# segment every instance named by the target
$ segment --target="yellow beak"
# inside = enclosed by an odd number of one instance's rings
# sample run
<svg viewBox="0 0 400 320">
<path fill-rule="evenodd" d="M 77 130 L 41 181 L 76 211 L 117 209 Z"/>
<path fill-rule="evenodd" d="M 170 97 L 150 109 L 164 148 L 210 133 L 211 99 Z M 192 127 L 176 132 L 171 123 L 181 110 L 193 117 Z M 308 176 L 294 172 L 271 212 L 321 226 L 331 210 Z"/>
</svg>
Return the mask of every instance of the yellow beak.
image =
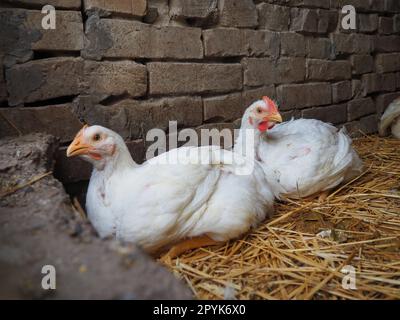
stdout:
<svg viewBox="0 0 400 320">
<path fill-rule="evenodd" d="M 84 129 L 88 126 L 86 124 L 78 133 L 75 137 L 74 139 L 67 149 L 67 157 L 77 156 L 80 155 L 84 154 L 88 154 L 89 150 L 91 146 L 82 142 L 83 134 Z"/>
<path fill-rule="evenodd" d="M 281 116 L 280 113 L 274 113 L 270 115 L 265 119 L 271 122 L 281 123 L 283 121 Z"/>
</svg>

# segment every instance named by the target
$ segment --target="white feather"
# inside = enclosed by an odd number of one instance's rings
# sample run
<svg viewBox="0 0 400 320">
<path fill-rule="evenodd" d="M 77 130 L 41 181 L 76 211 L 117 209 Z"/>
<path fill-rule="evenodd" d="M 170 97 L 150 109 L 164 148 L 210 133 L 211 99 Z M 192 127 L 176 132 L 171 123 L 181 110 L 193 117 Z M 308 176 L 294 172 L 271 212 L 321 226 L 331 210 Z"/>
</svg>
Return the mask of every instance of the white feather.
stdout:
<svg viewBox="0 0 400 320">
<path fill-rule="evenodd" d="M 400 97 L 399 97 L 389 104 L 381 118 L 380 124 L 379 127 L 379 132 L 380 136 L 384 136 L 387 135 L 387 130 L 390 125 L 391 129 L 392 135 L 398 139 L 400 139 Z"/>
<path fill-rule="evenodd" d="M 310 119 L 298 119 L 279 124 L 258 137 L 259 142 L 255 147 L 255 152 L 260 161 L 268 180 L 274 189 L 288 197 L 300 198 L 330 189 L 353 178 L 362 171 L 362 162 L 351 146 L 351 140 L 344 129 L 340 130 L 329 124 L 318 120 Z M 246 111 L 242 123 L 242 129 L 246 127 L 250 110 Z M 251 110 L 256 104 L 265 103 L 259 100 L 247 109 Z M 235 147 L 239 144 L 237 140 Z"/>
<path fill-rule="evenodd" d="M 233 153 L 213 146 L 199 148 L 189 147 L 174 149 L 150 160 L 141 165 L 137 165 L 131 160 L 123 161 L 109 164 L 102 170 L 94 168 L 88 189 L 86 205 L 89 219 L 102 237 L 113 235 L 122 240 L 136 243 L 150 251 L 155 250 L 184 238 L 206 235 L 218 241 L 225 241 L 239 236 L 258 224 L 268 215 L 272 214 L 274 197 L 258 163 L 239 155 L 240 162 L 233 162 L 229 160 Z M 123 154 L 123 159 L 131 158 L 123 141 L 116 133 L 112 133 L 117 137 L 119 153 Z M 249 166 L 253 168 L 250 174 L 241 176 L 240 171 Z M 167 161 L 176 158 L 188 164 L 177 163 L 173 164 Z"/>
</svg>

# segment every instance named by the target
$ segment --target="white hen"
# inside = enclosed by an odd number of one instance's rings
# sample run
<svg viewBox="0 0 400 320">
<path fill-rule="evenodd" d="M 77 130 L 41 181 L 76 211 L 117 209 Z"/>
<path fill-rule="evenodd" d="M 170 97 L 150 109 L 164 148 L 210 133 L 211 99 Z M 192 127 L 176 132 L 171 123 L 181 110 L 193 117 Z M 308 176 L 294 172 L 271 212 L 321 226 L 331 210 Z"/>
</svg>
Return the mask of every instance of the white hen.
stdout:
<svg viewBox="0 0 400 320">
<path fill-rule="evenodd" d="M 381 137 L 387 135 L 387 130 L 390 125 L 392 135 L 396 138 L 400 140 L 400 97 L 399 97 L 389 104 L 381 118 L 379 129 L 379 133 Z"/>
<path fill-rule="evenodd" d="M 292 120 L 278 125 L 274 124 L 282 121 L 275 103 L 267 97 L 263 97 L 263 100 L 256 101 L 246 110 L 242 119 L 241 131 L 235 145 L 236 152 L 242 153 L 243 139 L 242 130 L 248 128 L 256 128 L 256 137 L 255 156 L 262 164 L 267 177 L 271 183 L 274 176 L 277 183 L 275 185 L 285 196 L 295 198 L 304 197 L 328 190 L 357 176 L 362 171 L 362 162 L 351 146 L 351 140 L 343 129 L 339 130 L 330 124 L 315 119 L 304 119 Z"/>
<path fill-rule="evenodd" d="M 154 251 L 183 239 L 197 237 L 178 247 L 170 255 L 175 256 L 188 249 L 231 239 L 240 236 L 273 212 L 273 195 L 265 179 L 262 168 L 254 161 L 238 155 L 241 164 L 229 162 L 233 153 L 215 146 L 199 147 L 185 147 L 171 150 L 140 165 L 134 162 L 122 138 L 114 132 L 101 126 L 91 126 L 82 128 L 66 151 L 68 156 L 79 156 L 92 163 L 94 167 L 87 192 L 86 206 L 89 219 L 101 237 L 113 235 L 118 239 L 139 244 L 147 251 Z"/>
</svg>

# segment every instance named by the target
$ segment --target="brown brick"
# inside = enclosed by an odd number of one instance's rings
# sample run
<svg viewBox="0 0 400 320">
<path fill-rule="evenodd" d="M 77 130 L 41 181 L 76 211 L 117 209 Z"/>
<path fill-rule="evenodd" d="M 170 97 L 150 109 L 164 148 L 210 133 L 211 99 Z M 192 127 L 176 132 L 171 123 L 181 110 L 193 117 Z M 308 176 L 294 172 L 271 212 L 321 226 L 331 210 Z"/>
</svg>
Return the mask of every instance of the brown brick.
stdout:
<svg viewBox="0 0 400 320">
<path fill-rule="evenodd" d="M 184 19 L 196 19 L 205 20 L 213 18 L 212 16 L 217 15 L 217 1 L 213 0 L 170 0 L 169 3 L 170 9 L 169 13 L 172 18 L 177 20 Z"/>
<path fill-rule="evenodd" d="M 373 11 L 385 11 L 384 4 L 384 0 L 371 0 L 367 1 L 363 0 L 331 0 L 331 7 L 334 8 L 341 8 L 346 5 L 350 5 L 354 6 L 357 12 L 368 12 L 372 10 Z"/>
<path fill-rule="evenodd" d="M 271 58 L 246 58 L 241 61 L 244 67 L 244 84 L 250 86 L 266 85 L 271 84 L 281 83 L 298 82 L 304 80 L 305 74 L 305 58 L 289 58 L 283 57 L 278 60 L 275 60 Z"/>
<path fill-rule="evenodd" d="M 267 96 L 274 100 L 275 96 L 275 87 L 271 85 L 255 89 L 246 90 L 241 93 L 234 93 L 221 96 L 205 98 L 203 99 L 204 111 L 204 121 L 214 119 L 214 121 L 232 121 L 242 117 L 244 112 L 254 101 L 259 100 L 264 96 Z"/>
<path fill-rule="evenodd" d="M 244 33 L 244 37 L 247 51 L 249 56 L 265 56 L 278 57 L 280 48 L 280 38 L 278 33 L 274 32 L 259 30 L 246 30 L 241 31 Z"/>
<path fill-rule="evenodd" d="M 243 105 L 247 107 L 252 103 L 257 100 L 260 100 L 263 96 L 267 96 L 271 98 L 271 99 L 275 99 L 276 97 L 275 89 L 274 85 L 270 85 L 268 86 L 260 87 L 260 88 L 244 90 L 242 93 Z"/>
<path fill-rule="evenodd" d="M 316 10 L 308 9 L 303 9 L 293 8 L 291 11 L 291 23 L 290 30 L 298 32 L 314 33 L 318 33 L 318 15 Z"/>
<path fill-rule="evenodd" d="M 360 131 L 365 134 L 372 134 L 376 132 L 378 128 L 377 128 L 379 120 L 378 120 L 377 116 L 373 114 L 374 115 L 370 115 L 363 117 L 357 121 L 353 121 L 348 123 L 345 125 L 351 137 L 359 137 L 363 135 L 360 132 Z"/>
<path fill-rule="evenodd" d="M 279 54 L 279 37 L 277 33 L 268 31 L 230 28 L 216 28 L 216 29 L 203 30 L 203 36 L 205 56 L 210 57 L 241 56 L 266 56 L 277 57 Z"/>
<path fill-rule="evenodd" d="M 371 33 L 376 31 L 378 28 L 378 15 L 376 14 L 360 14 L 360 13 L 356 15 L 358 20 L 357 23 L 357 28 L 359 32 Z"/>
<path fill-rule="evenodd" d="M 313 10 L 315 9 L 308 9 L 293 8 L 291 11 L 291 25 L 290 30 L 299 32 L 310 33 L 325 33 L 330 32 L 335 30 L 337 23 L 338 19 L 338 15 L 336 11 L 325 10 L 321 9 Z"/>
<path fill-rule="evenodd" d="M 386 54 L 377 54 L 376 57 L 376 71 L 381 73 L 386 72 L 400 71 L 400 53 L 390 53 Z"/>
<path fill-rule="evenodd" d="M 297 119 L 301 118 L 301 110 L 292 110 L 288 111 L 280 112 L 280 113 L 282 117 L 283 121 L 288 121 L 292 119 Z"/>
<path fill-rule="evenodd" d="M 259 19 L 259 24 L 260 28 L 262 28 L 274 31 L 284 31 L 289 29 L 290 21 L 290 8 L 288 7 L 271 4 L 266 3 L 262 3 L 257 6 Z"/>
<path fill-rule="evenodd" d="M 306 40 L 306 48 L 307 56 L 308 58 L 321 59 L 330 59 L 332 56 L 332 49 L 330 40 L 325 38 L 321 38 L 307 37 Z"/>
<path fill-rule="evenodd" d="M 225 92 L 233 90 L 240 90 L 242 87 L 242 68 L 240 64 L 223 64 L 181 63 L 172 63 L 152 62 L 147 65 L 148 67 L 150 83 L 150 94 L 183 93 Z"/>
<path fill-rule="evenodd" d="M 255 30 L 231 28 L 216 28 L 203 31 L 203 37 L 205 53 L 205 56 L 213 57 L 236 56 L 241 56 L 245 55 L 250 56 L 268 56 L 275 57 L 279 56 L 280 39 L 278 33 L 262 30 Z"/>
<path fill-rule="evenodd" d="M 12 9 L 4 8 L 0 8 L 0 15 L 9 17 L 8 23 L 14 23 L 13 29 L 18 35 L 13 42 L 12 46 L 18 49 L 30 49 L 40 51 L 46 50 L 63 51 L 80 51 L 83 47 L 83 27 L 81 13 L 77 11 L 66 11 L 58 10 L 56 16 L 56 29 L 43 29 L 42 24 L 43 14 L 38 10 Z M 5 33 L 7 26 L 7 21 L 3 21 L 6 25 L 1 27 Z M 12 48 L 6 48 L 9 50 Z"/>
<path fill-rule="evenodd" d="M 361 80 L 357 79 L 352 79 L 352 98 L 359 98 L 363 96 L 363 92 L 362 84 Z"/>
<path fill-rule="evenodd" d="M 106 0 L 108 1 L 100 0 L 83 0 L 85 11 L 91 10 L 98 9 L 113 13 L 125 14 L 126 15 L 143 17 L 146 13 L 147 5 L 147 0 Z"/>
<path fill-rule="evenodd" d="M 100 125 L 111 129 L 121 134 L 124 139 L 130 138 L 129 125 L 129 120 L 128 115 L 125 109 L 121 107 L 116 103 L 112 105 L 102 105 L 96 104 L 96 100 L 92 96 L 84 95 L 79 95 L 74 101 L 74 110 L 79 119 L 86 123 L 90 125 Z M 140 127 L 135 130 L 140 131 Z"/>
<path fill-rule="evenodd" d="M 330 7 L 330 0 L 290 0 L 290 5 L 294 6 L 305 7 L 309 7 L 320 8 L 329 9 Z M 286 2 L 288 1 L 284 1 L 282 2 Z"/>
<path fill-rule="evenodd" d="M 200 97 L 173 97 L 167 98 L 141 100 L 130 100 L 132 99 L 123 100 L 110 106 L 94 105 L 84 110 L 79 116 L 89 124 L 99 124 L 117 132 L 125 139 L 133 139 L 144 138 L 150 129 L 157 128 L 165 131 L 168 129 L 169 121 L 173 120 L 178 122 L 178 126 L 189 127 L 200 125 L 203 120 L 203 114 L 202 101 Z"/>
<path fill-rule="evenodd" d="M 84 66 L 84 76 L 87 93 L 105 96 L 127 94 L 132 97 L 141 96 L 145 95 L 147 90 L 147 71 L 145 66 L 131 61 L 117 61 L 113 62 L 107 61 L 98 62 L 92 61 L 85 61 Z"/>
<path fill-rule="evenodd" d="M 240 129 L 242 120 L 242 118 L 240 118 L 236 119 L 236 120 L 232 122 L 234 129 Z"/>
<path fill-rule="evenodd" d="M 362 136 L 361 132 L 360 134 L 361 126 L 359 121 L 351 121 L 353 122 L 348 122 L 342 126 L 346 128 L 346 131 L 351 138 L 354 138 Z"/>
<path fill-rule="evenodd" d="M 7 0 L 7 2 L 26 5 L 33 6 L 36 8 L 40 8 L 40 10 L 43 6 L 48 4 L 54 6 L 55 8 L 66 9 L 79 9 L 81 6 L 81 0 Z"/>
<path fill-rule="evenodd" d="M 369 134 L 376 133 L 378 130 L 378 123 L 379 121 L 377 115 L 373 114 L 368 116 L 363 117 L 359 120 L 360 124 L 360 130 L 364 132 L 365 134 Z"/>
<path fill-rule="evenodd" d="M 127 147 L 133 159 L 136 163 L 141 164 L 147 160 L 146 157 L 146 153 L 145 142 L 141 139 L 137 139 L 135 140 L 126 142 Z"/>
<path fill-rule="evenodd" d="M 385 91 L 388 92 L 396 90 L 396 77 L 395 73 L 388 73 L 384 74 L 374 73 L 368 73 L 361 76 L 362 86 L 362 91 L 364 96 L 381 91 Z"/>
<path fill-rule="evenodd" d="M 391 34 L 395 32 L 394 26 L 395 27 L 394 23 L 394 19 L 389 17 L 379 17 L 379 24 L 378 22 L 379 28 L 379 33 L 382 34 Z"/>
<path fill-rule="evenodd" d="M 130 131 L 134 132 L 143 125 L 143 132 L 146 133 L 149 129 L 158 128 L 166 131 L 171 120 L 177 121 L 178 126 L 192 127 L 201 124 L 203 120 L 203 111 L 201 98 L 197 97 L 177 97 L 175 98 L 165 98 L 150 100 L 138 101 L 131 105 L 128 101 L 125 105 L 130 121 Z M 152 116 L 148 117 L 150 113 Z"/>
<path fill-rule="evenodd" d="M 351 81 L 343 81 L 332 84 L 332 102 L 335 103 L 348 100 L 352 98 L 352 86 Z"/>
<path fill-rule="evenodd" d="M 395 32 L 399 33 L 400 31 L 400 14 L 396 14 L 394 17 L 394 32 Z"/>
<path fill-rule="evenodd" d="M 374 68 L 374 61 L 372 56 L 370 55 L 352 55 L 351 57 L 352 73 L 355 74 L 362 74 L 372 72 Z"/>
<path fill-rule="evenodd" d="M 281 34 L 280 32 L 281 44 L 281 53 L 282 55 L 291 56 L 295 56 L 304 57 L 305 55 L 305 41 L 304 37 L 300 34 L 293 32 L 282 32 Z"/>
<path fill-rule="evenodd" d="M 82 80 L 83 66 L 83 60 L 78 58 L 63 57 L 65 58 L 53 58 L 31 61 L 27 63 L 14 66 L 6 71 L 6 78 L 9 95 L 9 104 L 13 106 L 24 103 L 45 100 L 54 98 L 79 94 L 80 90 L 80 84 Z"/>
<path fill-rule="evenodd" d="M 219 0 L 220 16 L 220 23 L 222 26 L 235 27 L 253 27 L 257 26 L 258 22 L 257 10 L 255 5 L 252 0 Z"/>
<path fill-rule="evenodd" d="M 373 51 L 374 45 L 373 39 L 371 35 L 355 34 L 356 33 L 350 34 L 336 33 L 331 35 L 332 44 L 335 54 L 340 55 L 340 54 L 359 53 L 369 53 Z"/>
<path fill-rule="evenodd" d="M 155 26 L 166 26 L 175 23 L 170 20 L 176 20 L 175 16 L 169 16 L 169 12 L 171 8 L 167 5 L 172 1 L 155 1 L 151 0 L 148 4 L 146 15 L 142 19 L 143 23 L 151 24 Z M 179 20 L 178 24 L 182 22 Z M 191 23 L 192 27 L 194 25 Z"/>
<path fill-rule="evenodd" d="M 400 89 L 400 72 L 396 73 L 396 88 L 399 89 Z"/>
<path fill-rule="evenodd" d="M 41 22 L 44 15 L 39 11 L 28 11 L 27 16 L 27 22 L 29 26 L 37 30 L 42 34 L 38 41 L 32 43 L 32 50 L 52 50 L 75 51 L 80 51 L 83 47 L 83 24 L 81 14 L 80 12 L 70 11 L 57 11 L 56 20 L 56 29 L 52 30 L 50 29 L 46 30 L 41 27 Z"/>
<path fill-rule="evenodd" d="M 307 59 L 307 79 L 314 80 L 334 80 L 351 79 L 351 64 L 347 61 L 330 61 L 314 59 Z"/>
<path fill-rule="evenodd" d="M 369 10 L 372 11 L 385 12 L 385 6 L 384 1 L 378 0 L 370 0 L 369 3 Z M 364 6 L 367 5 L 364 0 Z"/>
<path fill-rule="evenodd" d="M 276 61 L 272 58 L 243 58 L 242 62 L 244 73 L 243 84 L 247 86 L 256 86 L 268 84 L 273 84 L 277 82 L 276 75 L 276 71 L 275 65 Z"/>
<path fill-rule="evenodd" d="M 378 52 L 393 52 L 400 51 L 400 36 L 396 35 L 390 35 L 386 36 L 380 36 L 376 37 L 375 44 L 375 51 Z"/>
<path fill-rule="evenodd" d="M 376 108 L 374 102 L 369 96 L 368 98 L 353 100 L 349 102 L 348 103 L 348 121 L 352 121 L 357 119 L 361 117 L 375 112 Z"/>
<path fill-rule="evenodd" d="M 228 94 L 228 95 L 206 98 L 203 99 L 204 113 L 204 121 L 212 119 L 215 121 L 225 121 L 234 120 L 242 116 L 243 113 L 247 106 L 243 104 L 242 97 L 241 93 Z"/>
<path fill-rule="evenodd" d="M 201 131 L 202 129 L 209 130 L 216 129 L 219 131 L 223 130 L 224 129 L 228 129 L 232 132 L 234 128 L 233 125 L 233 123 L 210 123 L 208 124 L 204 124 L 195 128 L 196 131 L 200 133 L 198 134 L 201 135 Z M 201 145 L 209 145 L 209 144 L 206 140 L 206 142 Z"/>
<path fill-rule="evenodd" d="M 6 128 L 6 126 L 0 125 L 0 136 L 26 134 L 36 132 L 44 132 L 60 138 L 62 143 L 72 140 L 73 138 L 82 126 L 82 125 L 73 113 L 72 106 L 68 104 L 64 104 L 60 105 L 55 105 L 40 107 L 7 108 L 1 108 L 0 111 L 1 114 L 0 123 L 5 121 L 14 125 L 4 132 L 1 130 Z"/>
<path fill-rule="evenodd" d="M 156 27 L 135 21 L 111 19 L 98 19 L 95 15 L 88 19 L 86 26 L 86 34 L 88 39 L 85 43 L 85 48 L 83 55 L 90 58 L 99 59 L 103 57 L 120 58 L 161 58 L 184 59 L 198 59 L 203 57 L 203 50 L 201 38 L 201 28 L 195 28 L 168 26 L 166 27 Z"/>
<path fill-rule="evenodd" d="M 385 11 L 391 12 L 394 13 L 399 13 L 400 11 L 400 3 L 396 0 L 385 0 Z"/>
<path fill-rule="evenodd" d="M 380 116 L 386 109 L 391 102 L 395 99 L 399 97 L 400 97 L 400 92 L 393 92 L 395 93 L 391 93 L 381 94 L 376 97 L 376 102 L 377 114 Z"/>
<path fill-rule="evenodd" d="M 336 105 L 332 105 L 320 107 L 311 108 L 302 110 L 302 118 L 317 119 L 326 122 L 334 124 L 339 124 L 343 123 L 347 121 L 347 104 L 340 104 Z"/>
<path fill-rule="evenodd" d="M 276 78 L 278 83 L 291 83 L 303 81 L 305 78 L 306 69 L 305 66 L 305 58 L 301 58 L 281 57 L 278 61 L 276 68 Z"/>
<path fill-rule="evenodd" d="M 277 95 L 278 101 L 282 110 L 290 110 L 296 108 L 302 108 L 321 105 L 329 104 L 332 102 L 331 95 L 331 85 L 328 83 L 309 83 L 305 84 L 292 84 L 282 85 L 277 88 Z"/>
<path fill-rule="evenodd" d="M 387 73 L 381 75 L 381 90 L 384 91 L 388 92 L 391 91 L 395 91 L 396 89 L 397 84 L 396 81 L 396 74 L 394 73 Z"/>
<path fill-rule="evenodd" d="M 318 9 L 317 11 L 318 19 L 318 24 L 317 29 L 318 33 L 327 33 L 335 31 L 338 23 L 338 13 L 335 11 Z"/>
<path fill-rule="evenodd" d="M 6 83 L 4 77 L 3 59 L 3 58 L 0 54 L 0 102 L 7 100 L 7 94 Z"/>
<path fill-rule="evenodd" d="M 234 28 L 218 28 L 214 29 L 203 30 L 204 52 L 206 57 L 212 57 L 239 56 L 247 55 L 247 49 L 247 42 L 244 36 L 243 30 L 238 29 Z"/>
</svg>

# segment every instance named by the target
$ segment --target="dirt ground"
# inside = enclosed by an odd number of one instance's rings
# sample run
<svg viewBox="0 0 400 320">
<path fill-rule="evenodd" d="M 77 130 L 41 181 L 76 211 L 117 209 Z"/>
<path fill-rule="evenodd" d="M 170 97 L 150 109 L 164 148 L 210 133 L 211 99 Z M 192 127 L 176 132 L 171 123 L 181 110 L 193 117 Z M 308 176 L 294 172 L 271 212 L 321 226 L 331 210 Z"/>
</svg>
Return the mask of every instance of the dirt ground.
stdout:
<svg viewBox="0 0 400 320">
<path fill-rule="evenodd" d="M 34 134 L 16 138 L 0 139 L 0 299 L 7 299 L 132 299 L 192 299 L 191 292 L 169 272 L 134 246 L 119 244 L 111 240 L 102 240 L 98 238 L 89 223 L 85 221 L 73 206 L 61 183 L 52 176 L 53 156 L 58 144 L 54 137 L 48 135 Z M 56 290 L 44 290 L 40 284 L 44 276 L 41 272 L 43 265 L 53 265 L 56 270 Z"/>
</svg>

